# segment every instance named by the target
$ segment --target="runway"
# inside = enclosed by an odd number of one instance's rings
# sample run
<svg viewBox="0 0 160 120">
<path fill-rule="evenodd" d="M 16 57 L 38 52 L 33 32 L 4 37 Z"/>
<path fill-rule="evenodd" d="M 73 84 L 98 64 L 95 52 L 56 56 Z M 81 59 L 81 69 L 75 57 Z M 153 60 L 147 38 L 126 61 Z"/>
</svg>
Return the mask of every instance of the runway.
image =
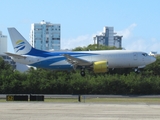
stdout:
<svg viewBox="0 0 160 120">
<path fill-rule="evenodd" d="M 154 104 L 138 103 L 134 104 L 130 103 L 121 103 L 123 104 L 111 103 L 63 103 L 43 102 L 1 102 L 0 105 L 0 120 L 160 120 L 160 105 L 158 104 Z"/>
</svg>

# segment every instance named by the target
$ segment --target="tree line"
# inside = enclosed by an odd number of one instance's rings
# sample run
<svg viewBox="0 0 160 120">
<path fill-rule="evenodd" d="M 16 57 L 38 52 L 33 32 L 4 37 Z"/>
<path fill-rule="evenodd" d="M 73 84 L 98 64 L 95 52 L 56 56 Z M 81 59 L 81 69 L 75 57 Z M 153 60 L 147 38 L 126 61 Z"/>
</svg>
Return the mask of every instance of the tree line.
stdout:
<svg viewBox="0 0 160 120">
<path fill-rule="evenodd" d="M 16 70 L 13 70 L 11 66 L 7 63 L 5 63 L 0 57 L 0 94 L 103 94 L 126 95 L 143 95 L 160 94 L 160 57 L 157 57 L 157 61 L 147 66 L 139 73 L 135 73 L 133 69 L 119 69 L 111 70 L 107 73 L 95 74 L 89 71 L 86 71 L 86 75 L 85 77 L 81 77 L 78 70 L 75 72 L 59 71 L 55 71 L 43 69 L 38 68 L 37 70 L 31 68 L 26 72 L 22 73 Z"/>
</svg>

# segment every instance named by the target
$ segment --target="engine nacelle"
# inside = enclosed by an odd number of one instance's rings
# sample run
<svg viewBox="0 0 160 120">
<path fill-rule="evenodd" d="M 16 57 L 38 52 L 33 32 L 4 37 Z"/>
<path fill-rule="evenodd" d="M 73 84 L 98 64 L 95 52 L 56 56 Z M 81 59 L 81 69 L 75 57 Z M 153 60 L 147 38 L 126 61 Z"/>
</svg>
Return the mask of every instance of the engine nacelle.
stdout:
<svg viewBox="0 0 160 120">
<path fill-rule="evenodd" d="M 95 73 L 103 73 L 108 71 L 108 62 L 106 61 L 96 61 L 98 62 L 94 62 L 93 67 L 94 74 Z"/>
</svg>

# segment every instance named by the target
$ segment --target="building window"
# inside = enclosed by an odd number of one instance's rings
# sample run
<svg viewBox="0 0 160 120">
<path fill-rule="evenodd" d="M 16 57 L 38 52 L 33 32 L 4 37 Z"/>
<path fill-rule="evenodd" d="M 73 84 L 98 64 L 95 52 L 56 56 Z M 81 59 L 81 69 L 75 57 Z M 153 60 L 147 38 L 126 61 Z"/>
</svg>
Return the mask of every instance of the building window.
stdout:
<svg viewBox="0 0 160 120">
<path fill-rule="evenodd" d="M 2 56 L 3 59 L 6 59 L 6 56 Z"/>
</svg>

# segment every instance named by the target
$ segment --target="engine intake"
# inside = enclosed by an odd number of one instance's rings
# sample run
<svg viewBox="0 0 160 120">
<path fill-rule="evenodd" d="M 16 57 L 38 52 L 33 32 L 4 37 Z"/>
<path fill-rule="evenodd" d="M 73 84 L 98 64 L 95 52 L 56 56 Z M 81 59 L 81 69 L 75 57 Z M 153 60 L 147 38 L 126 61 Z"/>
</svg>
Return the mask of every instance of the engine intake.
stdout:
<svg viewBox="0 0 160 120">
<path fill-rule="evenodd" d="M 106 61 L 96 61 L 98 62 L 94 62 L 93 67 L 94 74 L 95 73 L 103 73 L 108 71 L 108 62 Z"/>
</svg>

